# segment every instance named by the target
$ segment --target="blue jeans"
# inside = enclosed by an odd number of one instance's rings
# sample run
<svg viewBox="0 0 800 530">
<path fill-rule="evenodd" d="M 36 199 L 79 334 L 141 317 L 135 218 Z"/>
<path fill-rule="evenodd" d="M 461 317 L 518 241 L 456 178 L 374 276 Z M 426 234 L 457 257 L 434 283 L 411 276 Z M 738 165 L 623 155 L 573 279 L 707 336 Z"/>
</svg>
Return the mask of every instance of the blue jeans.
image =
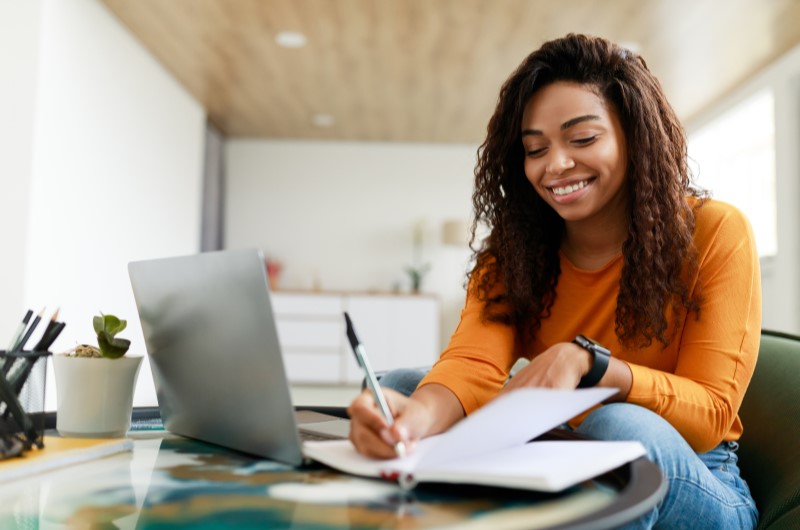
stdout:
<svg viewBox="0 0 800 530">
<path fill-rule="evenodd" d="M 738 472 L 737 442 L 724 442 L 706 453 L 695 453 L 681 435 L 661 416 L 640 406 L 627 403 L 613 403 L 601 407 L 592 412 L 578 428 L 578 432 L 600 440 L 638 440 L 645 446 L 649 458 L 660 467 L 668 483 L 668 490 L 664 498 L 653 510 L 623 528 L 629 529 L 650 528 L 681 529 L 751 529 L 757 525 L 758 513 L 748 487 Z M 411 394 L 427 371 L 401 368 L 387 373 L 380 379 L 380 384 L 407 395 Z"/>
</svg>

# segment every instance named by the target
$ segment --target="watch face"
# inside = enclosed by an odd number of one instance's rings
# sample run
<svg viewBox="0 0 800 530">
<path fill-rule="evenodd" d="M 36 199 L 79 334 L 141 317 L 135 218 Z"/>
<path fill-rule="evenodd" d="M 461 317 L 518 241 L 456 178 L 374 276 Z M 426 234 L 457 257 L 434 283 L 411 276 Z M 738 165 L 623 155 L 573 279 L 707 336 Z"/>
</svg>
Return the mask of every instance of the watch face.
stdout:
<svg viewBox="0 0 800 530">
<path fill-rule="evenodd" d="M 578 335 L 575 340 L 579 345 L 588 350 L 593 351 L 596 349 L 598 349 L 607 354 L 610 354 L 610 351 L 598 342 L 583 335 Z"/>
</svg>

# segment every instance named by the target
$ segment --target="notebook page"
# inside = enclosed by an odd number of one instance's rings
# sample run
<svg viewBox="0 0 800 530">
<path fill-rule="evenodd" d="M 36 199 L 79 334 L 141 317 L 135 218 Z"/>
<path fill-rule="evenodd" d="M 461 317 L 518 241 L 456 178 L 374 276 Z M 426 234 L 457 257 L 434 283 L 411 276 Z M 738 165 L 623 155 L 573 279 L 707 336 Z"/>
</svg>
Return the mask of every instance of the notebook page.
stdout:
<svg viewBox="0 0 800 530">
<path fill-rule="evenodd" d="M 465 458 L 523 444 L 574 417 L 617 392 L 615 388 L 596 388 L 569 390 L 562 390 L 538 388 L 522 388 L 503 394 L 458 423 L 445 433 L 437 437 L 437 442 L 421 456 L 417 465 L 420 469 L 430 465 L 435 466 L 448 461 L 457 462 Z"/>
<path fill-rule="evenodd" d="M 321 441 L 305 441 L 302 446 L 305 456 L 346 472 L 363 476 L 385 476 L 398 473 L 412 474 L 418 462 L 430 449 L 436 445 L 440 435 L 420 440 L 416 445 L 414 451 L 402 458 L 388 459 L 383 460 L 370 458 L 357 452 L 349 440 Z"/>
</svg>

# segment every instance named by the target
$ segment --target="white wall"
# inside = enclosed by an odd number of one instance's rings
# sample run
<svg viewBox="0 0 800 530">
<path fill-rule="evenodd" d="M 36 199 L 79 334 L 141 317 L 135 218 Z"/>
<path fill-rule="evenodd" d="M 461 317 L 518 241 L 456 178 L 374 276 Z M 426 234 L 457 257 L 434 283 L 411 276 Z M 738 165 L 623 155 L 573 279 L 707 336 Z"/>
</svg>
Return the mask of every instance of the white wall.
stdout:
<svg viewBox="0 0 800 530">
<path fill-rule="evenodd" d="M 772 87 L 775 95 L 776 184 L 777 206 L 777 237 L 778 251 L 776 256 L 762 259 L 763 327 L 771 329 L 800 333 L 800 236 L 800 212 L 797 207 L 800 202 L 800 92 L 800 45 L 755 76 L 744 85 L 686 125 L 689 132 L 697 129 L 732 106 L 765 87 Z"/>
<path fill-rule="evenodd" d="M 257 247 L 284 264 L 280 287 L 289 289 L 364 290 L 390 291 L 398 283 L 402 290 L 408 290 L 409 284 L 404 268 L 412 261 L 412 231 L 414 223 L 425 222 L 423 258 L 432 268 L 423 281 L 423 291 L 439 295 L 443 311 L 442 331 L 446 342 L 456 324 L 464 299 L 463 282 L 469 253 L 466 248 L 444 247 L 441 242 L 441 229 L 444 219 L 470 219 L 473 176 L 477 146 L 329 142 L 230 140 L 226 152 L 227 191 L 225 244 L 227 248 Z"/>
<path fill-rule="evenodd" d="M 145 351 L 126 268 L 129 260 L 197 252 L 199 245 L 203 135 L 205 118 L 203 109 L 119 23 L 98 0 L 44 0 L 41 21 L 39 67 L 28 223 L 24 296 L 25 306 L 38 310 L 47 305 L 47 316 L 60 305 L 60 318 L 68 324 L 52 350 L 61 352 L 80 342 L 96 342 L 90 319 L 100 310 L 129 320 L 129 328 L 121 335 L 132 340 L 131 354 L 144 355 Z M 135 404 L 156 404 L 150 369 L 145 363 L 140 374 Z M 46 408 L 55 409 L 55 389 L 50 378 Z"/>
<path fill-rule="evenodd" d="M 0 0 L 0 118 L 0 152 L 3 156 L 0 160 L 0 245 L 3 257 L 0 262 L 0 349 L 5 349 L 24 312 L 22 278 L 25 265 L 28 193 L 32 166 L 33 134 L 41 2 L 37 0 L 24 1 Z"/>
<path fill-rule="evenodd" d="M 441 246 L 439 230 L 445 218 L 469 218 L 476 146 L 437 146 L 405 144 L 230 140 L 226 152 L 228 184 L 226 210 L 226 248 L 258 247 L 285 265 L 280 284 L 286 289 L 367 290 L 388 290 L 398 283 L 406 290 L 408 282 L 402 268 L 411 260 L 411 232 L 413 224 L 423 218 L 427 223 L 425 259 L 433 264 L 423 289 L 438 295 L 443 303 L 442 341 L 444 345 L 458 320 L 458 313 L 463 303 L 463 276 L 469 252 Z M 708 113 L 688 125 L 690 132 L 725 108 L 770 83 L 776 88 L 778 157 L 777 164 L 779 256 L 762 264 L 765 327 L 800 333 L 800 279 L 796 272 L 800 257 L 800 241 L 797 237 L 800 159 L 795 146 L 800 145 L 800 81 L 800 47 Z"/>
</svg>

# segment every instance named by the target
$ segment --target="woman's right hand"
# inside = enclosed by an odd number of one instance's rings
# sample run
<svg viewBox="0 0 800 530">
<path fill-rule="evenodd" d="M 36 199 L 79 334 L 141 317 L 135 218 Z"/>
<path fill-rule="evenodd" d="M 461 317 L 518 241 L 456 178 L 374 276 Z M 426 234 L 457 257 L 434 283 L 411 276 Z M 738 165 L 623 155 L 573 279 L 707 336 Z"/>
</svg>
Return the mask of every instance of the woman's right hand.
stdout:
<svg viewBox="0 0 800 530">
<path fill-rule="evenodd" d="M 426 404 L 389 389 L 382 390 L 394 418 L 394 423 L 390 426 L 381 413 L 369 390 L 365 389 L 348 407 L 348 413 L 350 417 L 350 440 L 358 451 L 368 457 L 385 459 L 396 458 L 395 446 L 399 441 L 404 443 L 407 453 L 413 451 L 416 442 L 428 433 L 433 422 L 433 415 Z"/>
</svg>

